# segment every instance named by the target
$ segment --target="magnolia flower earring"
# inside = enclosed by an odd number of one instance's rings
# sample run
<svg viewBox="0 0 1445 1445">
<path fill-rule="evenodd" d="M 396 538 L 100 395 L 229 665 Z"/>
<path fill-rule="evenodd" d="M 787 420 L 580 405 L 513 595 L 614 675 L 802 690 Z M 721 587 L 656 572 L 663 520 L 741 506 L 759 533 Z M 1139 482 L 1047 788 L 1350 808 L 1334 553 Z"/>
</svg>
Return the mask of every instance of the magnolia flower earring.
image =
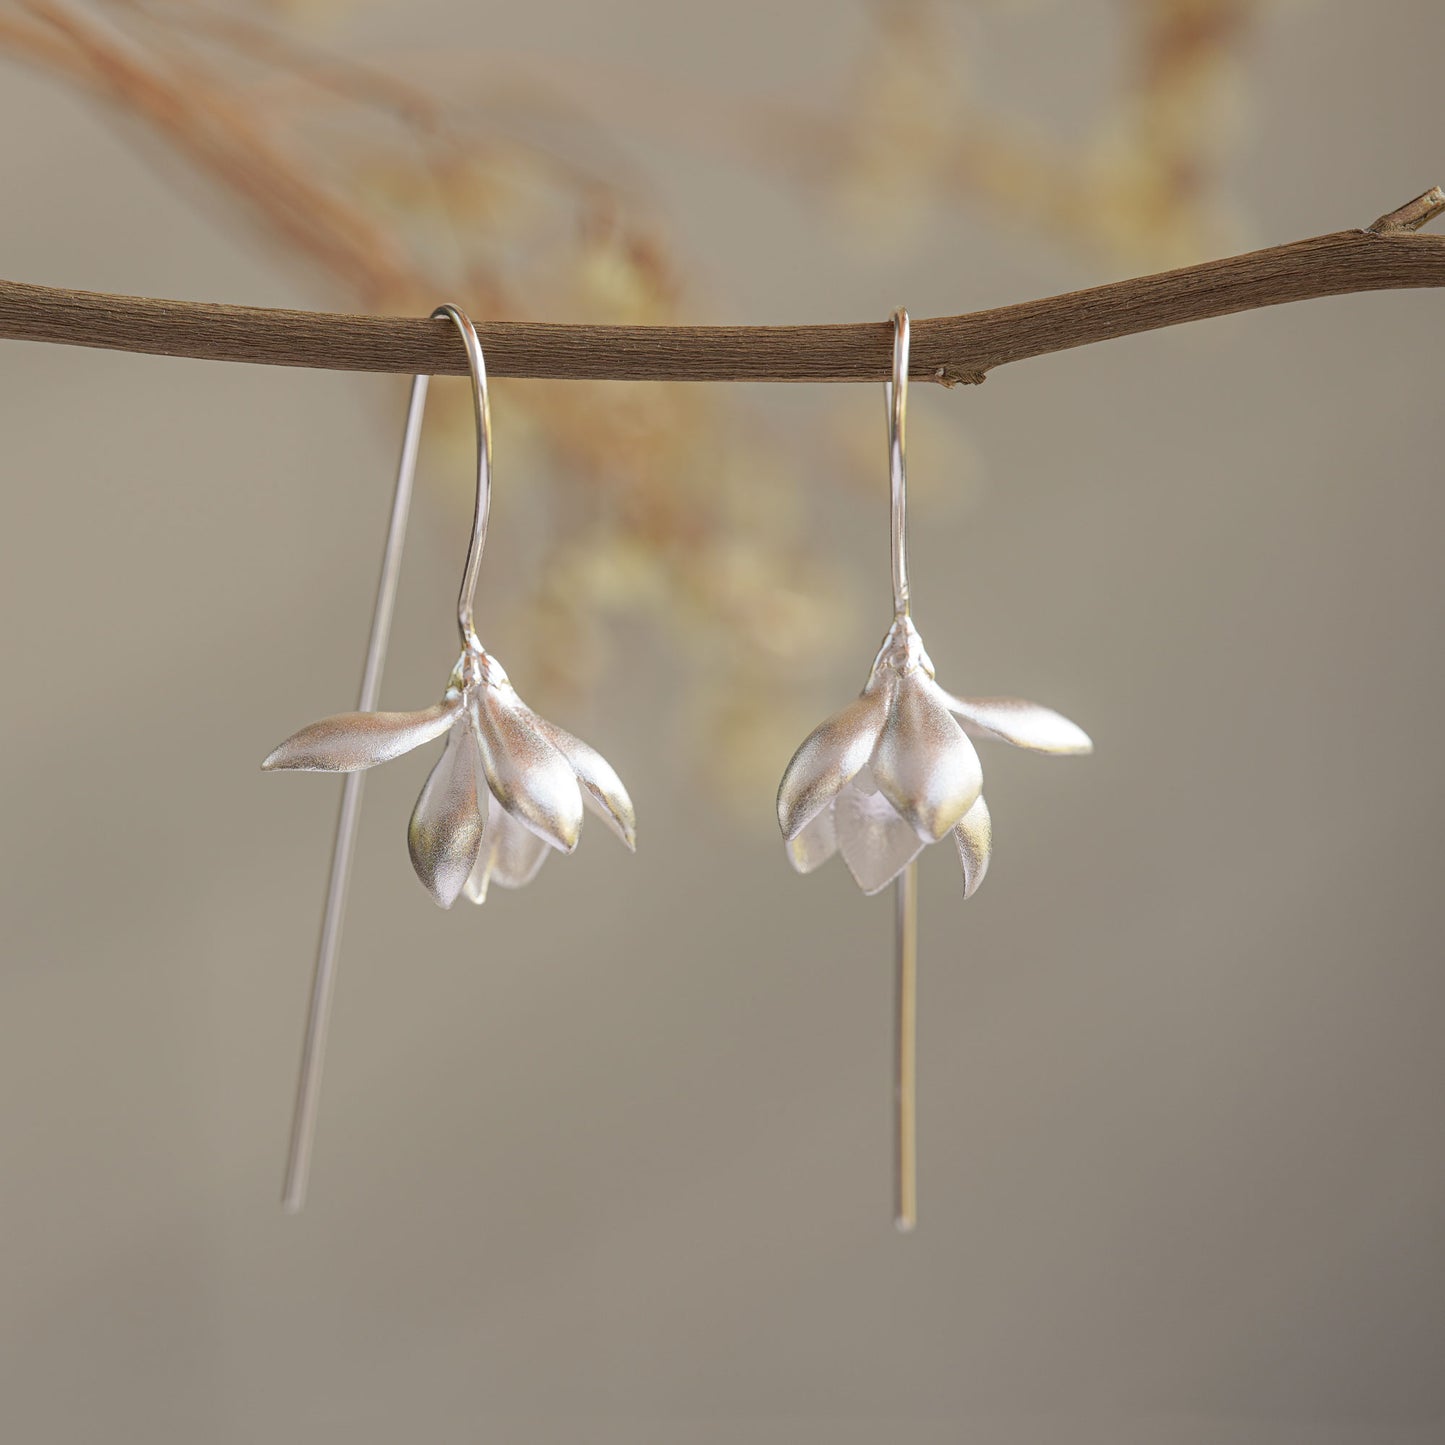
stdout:
<svg viewBox="0 0 1445 1445">
<path fill-rule="evenodd" d="M 438 904 L 448 909 L 462 894 L 481 905 L 492 883 L 518 889 L 533 878 L 551 850 L 569 853 L 578 845 L 585 806 L 595 812 L 631 851 L 636 846 L 633 806 L 617 774 L 595 750 L 526 707 L 499 662 L 484 650 L 473 625 L 474 599 L 487 532 L 491 487 L 490 414 L 482 349 L 472 322 L 455 306 L 442 305 L 432 315 L 455 323 L 465 345 L 473 383 L 477 444 L 477 483 L 472 532 L 457 605 L 462 651 L 439 703 L 414 712 L 376 712 L 429 378 L 414 377 L 395 495 L 358 711 L 326 718 L 294 734 L 265 758 L 262 768 L 347 773 L 315 973 L 283 1197 L 285 1207 L 294 1212 L 304 1206 L 343 906 L 359 815 L 363 771 L 446 735 L 445 749 L 427 779 L 408 824 L 408 846 L 415 871 Z"/>
<path fill-rule="evenodd" d="M 988 869 L 992 842 L 991 818 L 983 797 L 981 765 L 969 737 L 991 738 L 1039 752 L 1063 755 L 1092 752 L 1090 738 L 1057 712 L 1014 698 L 956 698 L 942 689 L 910 615 L 907 572 L 905 436 L 910 322 L 903 309 L 895 311 L 892 381 L 884 385 L 888 416 L 894 616 L 860 697 L 813 732 L 798 749 L 784 773 L 777 798 L 778 819 L 793 867 L 810 873 L 838 852 L 865 895 L 895 883 L 897 987 L 895 1221 L 901 1231 L 916 1224 L 916 858 L 924 847 L 952 833 L 960 857 L 965 899 L 975 893 Z"/>
</svg>

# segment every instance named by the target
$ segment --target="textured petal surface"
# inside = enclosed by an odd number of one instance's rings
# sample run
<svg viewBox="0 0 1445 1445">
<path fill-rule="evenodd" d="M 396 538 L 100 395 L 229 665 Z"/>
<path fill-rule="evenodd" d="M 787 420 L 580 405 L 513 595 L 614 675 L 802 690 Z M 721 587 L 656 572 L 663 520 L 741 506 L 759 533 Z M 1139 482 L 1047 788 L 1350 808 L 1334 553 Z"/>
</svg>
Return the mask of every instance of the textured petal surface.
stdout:
<svg viewBox="0 0 1445 1445">
<path fill-rule="evenodd" d="M 1057 755 L 1079 755 L 1091 753 L 1094 746 L 1086 733 L 1069 719 L 1050 709 L 1022 699 L 1002 697 L 982 698 L 953 697 L 940 688 L 939 692 L 946 705 L 960 717 L 966 729 L 980 736 L 995 738 L 1025 749 Z"/>
<path fill-rule="evenodd" d="M 476 711 L 486 783 L 507 812 L 561 851 L 572 852 L 579 840 L 583 814 L 581 790 L 571 762 L 542 734 L 535 717 L 508 684 L 481 688 Z"/>
<path fill-rule="evenodd" d="M 992 842 L 991 818 L 982 794 L 953 830 L 962 866 L 965 885 L 965 898 L 971 897 L 982 882 L 989 866 Z"/>
<path fill-rule="evenodd" d="M 833 806 L 827 806 L 814 817 L 793 840 L 785 844 L 789 859 L 796 871 L 803 874 L 811 873 L 834 855 L 838 848 Z"/>
<path fill-rule="evenodd" d="M 551 850 L 546 842 L 509 815 L 496 799 L 489 796 L 489 811 L 480 854 L 464 888 L 467 897 L 476 904 L 484 903 L 490 883 L 509 888 L 520 888 L 534 878 Z"/>
<path fill-rule="evenodd" d="M 511 889 L 523 887 L 534 878 L 551 850 L 545 841 L 522 825 L 493 799 L 489 829 L 495 838 L 492 853 L 492 882 Z"/>
<path fill-rule="evenodd" d="M 609 827 L 629 849 L 636 851 L 636 822 L 633 804 L 619 776 L 603 756 L 587 744 L 549 721 L 534 714 L 533 719 L 539 730 L 567 759 L 584 789 L 584 801 Z"/>
<path fill-rule="evenodd" d="M 871 689 L 818 727 L 800 746 L 786 768 L 777 794 L 778 821 L 786 839 L 792 842 L 843 787 L 867 763 L 876 744 L 885 719 L 887 696 L 884 687 Z"/>
<path fill-rule="evenodd" d="M 417 801 L 408 828 L 408 847 L 416 874 L 442 907 L 451 907 L 472 872 L 481 849 L 485 820 L 478 794 L 479 749 L 470 718 L 464 716 L 453 725 L 442 757 L 432 770 Z"/>
<path fill-rule="evenodd" d="M 841 790 L 833 810 L 839 849 L 849 870 L 860 889 L 866 894 L 876 893 L 893 881 L 919 853 L 925 845 L 911 824 L 900 815 L 881 792 L 866 792 L 852 785 Z"/>
<path fill-rule="evenodd" d="M 277 769 L 346 772 L 364 769 L 390 760 L 427 743 L 447 731 L 462 704 L 460 696 L 452 696 L 431 708 L 410 712 L 355 712 L 329 717 L 304 728 L 277 747 L 262 763 L 263 770 Z"/>
<path fill-rule="evenodd" d="M 463 888 L 464 895 L 472 902 L 480 906 L 486 901 L 491 875 L 493 857 L 489 843 L 484 832 L 483 844 L 476 863 Z"/>
<path fill-rule="evenodd" d="M 982 775 L 977 753 L 941 698 L 939 691 L 925 673 L 917 670 L 900 680 L 893 707 L 878 742 L 871 766 L 878 789 L 926 841 L 937 841 L 953 828 L 973 804 L 982 790 Z"/>
</svg>

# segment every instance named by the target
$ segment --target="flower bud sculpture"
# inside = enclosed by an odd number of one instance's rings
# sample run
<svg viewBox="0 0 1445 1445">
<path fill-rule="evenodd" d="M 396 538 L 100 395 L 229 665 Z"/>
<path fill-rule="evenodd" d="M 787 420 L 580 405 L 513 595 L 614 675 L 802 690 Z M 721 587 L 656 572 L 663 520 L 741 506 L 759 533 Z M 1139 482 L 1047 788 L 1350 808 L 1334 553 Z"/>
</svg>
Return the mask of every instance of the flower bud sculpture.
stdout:
<svg viewBox="0 0 1445 1445">
<path fill-rule="evenodd" d="M 355 712 L 331 717 L 306 727 L 271 752 L 262 768 L 350 773 L 388 761 L 446 734 L 446 747 L 423 786 L 408 828 L 408 845 L 416 874 L 442 907 L 450 907 L 461 894 L 481 904 L 491 881 L 516 889 L 534 878 L 550 848 L 569 854 L 579 841 L 585 803 L 597 812 L 629 849 L 635 849 L 635 820 L 631 800 L 614 770 L 594 749 L 531 711 L 519 697 L 502 667 L 477 644 L 463 652 L 440 703 L 416 712 Z"/>
</svg>

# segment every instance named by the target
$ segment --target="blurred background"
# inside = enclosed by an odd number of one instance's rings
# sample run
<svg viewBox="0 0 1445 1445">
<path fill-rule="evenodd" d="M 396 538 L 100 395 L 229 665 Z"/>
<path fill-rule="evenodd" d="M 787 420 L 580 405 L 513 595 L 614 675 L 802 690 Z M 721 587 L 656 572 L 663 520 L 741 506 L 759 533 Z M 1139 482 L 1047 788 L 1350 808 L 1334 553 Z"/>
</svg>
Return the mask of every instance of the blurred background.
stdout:
<svg viewBox="0 0 1445 1445">
<path fill-rule="evenodd" d="M 921 1228 L 905 1240 L 890 1225 L 891 904 L 858 896 L 840 863 L 799 879 L 776 837 L 772 790 L 796 742 L 859 687 L 889 617 L 883 406 L 874 387 L 496 384 L 497 484 L 479 627 L 530 702 L 595 743 L 627 778 L 642 821 L 635 859 L 598 830 L 526 890 L 439 912 L 410 873 L 404 825 L 430 759 L 418 754 L 371 775 L 345 944 L 310 1206 L 290 1219 L 276 1205 L 338 782 L 257 771 L 281 736 L 354 701 L 407 384 L 402 380 L 0 344 L 0 577 L 7 701 L 0 713 L 0 1409 L 7 1438 L 30 1441 L 879 1441 L 1190 1445 L 1445 1439 L 1443 842 L 1438 294 L 1356 295 L 1241 315 L 1002 368 L 981 388 L 914 388 L 910 422 L 915 616 L 951 689 L 1032 696 L 1078 719 L 1098 745 L 1085 762 L 983 749 L 997 848 L 987 887 L 965 907 L 951 848 L 922 857 Z M 211 301 L 420 313 L 449 298 L 490 319 L 789 322 L 957 313 L 1368 222 L 1445 177 L 1437 74 L 1445 11 L 1431 0 L 1118 0 L 940 3 L 239 3 L 0 4 L 0 274 L 17 280 Z M 452 608 L 470 505 L 466 390 L 437 385 L 383 704 L 410 708 L 434 697 L 455 656 Z"/>
</svg>

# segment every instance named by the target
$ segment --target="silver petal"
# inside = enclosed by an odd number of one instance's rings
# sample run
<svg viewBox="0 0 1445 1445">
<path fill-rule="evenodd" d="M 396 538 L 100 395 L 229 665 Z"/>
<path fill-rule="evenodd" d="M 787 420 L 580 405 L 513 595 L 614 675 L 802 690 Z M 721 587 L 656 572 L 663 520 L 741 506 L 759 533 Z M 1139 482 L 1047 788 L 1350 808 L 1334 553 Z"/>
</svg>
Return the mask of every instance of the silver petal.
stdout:
<svg viewBox="0 0 1445 1445">
<path fill-rule="evenodd" d="M 992 841 L 991 817 L 984 798 L 981 794 L 974 804 L 955 827 L 954 834 L 963 870 L 965 885 L 965 900 L 973 895 L 984 879 L 990 862 Z"/>
<path fill-rule="evenodd" d="M 470 718 L 464 715 L 453 724 L 444 753 L 425 782 L 408 826 L 408 848 L 417 875 L 441 906 L 450 909 L 472 872 L 482 846 L 484 819 L 478 794 L 479 749 Z"/>
<path fill-rule="evenodd" d="M 407 712 L 355 712 L 332 716 L 305 727 L 277 747 L 262 763 L 263 771 L 276 769 L 347 772 L 365 769 L 396 758 L 440 736 L 450 726 L 462 704 L 461 695 L 449 692 L 444 701 L 423 710 Z"/>
<path fill-rule="evenodd" d="M 952 696 L 939 687 L 938 692 L 945 705 L 961 717 L 965 730 L 979 736 L 997 739 L 1025 749 L 1056 755 L 1082 755 L 1093 752 L 1092 740 L 1075 723 L 1053 710 L 1022 699 L 1003 697 L 966 698 Z"/>
<path fill-rule="evenodd" d="M 480 905 L 485 902 L 492 873 L 493 853 L 488 839 L 484 831 L 483 844 L 476 863 L 463 888 L 464 895 L 474 903 Z"/>
<path fill-rule="evenodd" d="M 796 837 L 785 845 L 789 860 L 797 872 L 804 874 L 812 872 L 833 856 L 838 847 L 834 816 L 834 806 L 830 805 L 823 808 L 802 830 Z"/>
<path fill-rule="evenodd" d="M 913 671 L 899 680 L 894 703 L 870 764 L 877 788 L 926 841 L 937 841 L 952 829 L 978 798 L 982 788 L 982 770 L 975 750 L 939 696 L 939 691 L 923 671 Z"/>
<path fill-rule="evenodd" d="M 523 887 L 533 879 L 551 851 L 546 841 L 522 825 L 493 798 L 488 828 L 495 840 L 492 852 L 491 880 L 506 888 L 514 889 Z"/>
<path fill-rule="evenodd" d="M 584 742 L 539 715 L 533 714 L 532 720 L 543 735 L 570 763 L 584 789 L 583 800 L 589 809 L 598 815 L 632 852 L 636 847 L 636 827 L 635 810 L 625 787 L 616 772 L 601 754 Z"/>
<path fill-rule="evenodd" d="M 886 717 L 888 688 L 881 685 L 872 687 L 839 712 L 824 722 L 802 743 L 785 769 L 777 796 L 777 815 L 784 837 L 791 843 L 867 762 L 877 742 Z"/>
<path fill-rule="evenodd" d="M 478 690 L 476 710 L 484 773 L 488 787 L 509 814 L 558 849 L 570 853 L 579 841 L 583 812 L 581 791 L 571 763 L 539 730 L 537 720 L 508 683 L 487 685 Z"/>
<path fill-rule="evenodd" d="M 467 897 L 478 905 L 485 901 L 490 883 L 513 889 L 522 887 L 533 879 L 550 851 L 547 843 L 516 820 L 489 794 L 489 811 L 480 855 L 464 887 Z"/>
<path fill-rule="evenodd" d="M 840 792 L 833 809 L 839 849 L 854 880 L 865 894 L 875 894 L 893 881 L 926 845 L 912 825 L 902 817 L 881 792 L 866 792 L 851 785 Z"/>
</svg>

